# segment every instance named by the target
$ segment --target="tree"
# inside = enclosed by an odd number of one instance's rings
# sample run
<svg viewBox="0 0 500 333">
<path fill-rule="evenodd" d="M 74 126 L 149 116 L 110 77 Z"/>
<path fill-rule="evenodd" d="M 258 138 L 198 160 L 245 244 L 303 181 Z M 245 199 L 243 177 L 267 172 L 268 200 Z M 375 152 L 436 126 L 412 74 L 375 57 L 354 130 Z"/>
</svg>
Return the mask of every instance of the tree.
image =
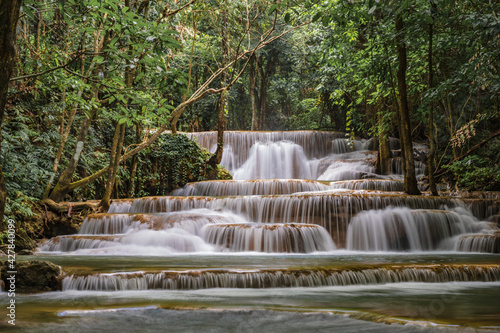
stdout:
<svg viewBox="0 0 500 333">
<path fill-rule="evenodd" d="M 1 132 L 9 85 L 9 81 L 12 74 L 15 61 L 15 52 L 16 30 L 22 0 L 0 0 L 0 80 L 0 146 L 1 144 Z M 3 223 L 3 220 L 7 195 L 5 179 L 3 173 L 1 159 L 0 160 L 0 227 Z"/>
</svg>

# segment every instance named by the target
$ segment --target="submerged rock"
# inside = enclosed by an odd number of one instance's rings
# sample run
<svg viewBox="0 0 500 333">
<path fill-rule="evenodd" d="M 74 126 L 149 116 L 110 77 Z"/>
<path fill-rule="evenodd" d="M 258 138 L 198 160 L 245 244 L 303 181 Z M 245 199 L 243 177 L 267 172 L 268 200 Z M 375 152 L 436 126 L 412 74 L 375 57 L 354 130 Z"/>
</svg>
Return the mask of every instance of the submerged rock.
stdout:
<svg viewBox="0 0 500 333">
<path fill-rule="evenodd" d="M 32 261 L 17 261 L 15 264 L 16 275 L 8 273 L 11 270 L 8 265 L 7 261 L 0 262 L 1 271 L 0 278 L 7 291 L 9 289 L 10 281 L 6 279 L 15 275 L 15 292 L 35 292 L 56 291 L 61 290 L 61 283 L 63 276 L 62 268 L 50 262 L 34 260 Z"/>
</svg>

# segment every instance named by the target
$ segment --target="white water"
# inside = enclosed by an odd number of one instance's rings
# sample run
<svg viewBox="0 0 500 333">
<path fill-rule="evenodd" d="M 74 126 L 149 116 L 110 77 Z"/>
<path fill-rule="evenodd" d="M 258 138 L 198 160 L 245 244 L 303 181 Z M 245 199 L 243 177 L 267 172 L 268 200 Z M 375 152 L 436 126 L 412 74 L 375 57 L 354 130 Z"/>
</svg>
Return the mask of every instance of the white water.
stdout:
<svg viewBox="0 0 500 333">
<path fill-rule="evenodd" d="M 302 147 L 292 142 L 284 141 L 274 142 L 264 143 L 258 142 L 254 144 L 250 150 L 248 159 L 242 166 L 234 171 L 233 175 L 234 179 L 296 179 L 300 178 L 305 179 L 317 179 L 318 160 L 308 160 L 304 152 Z"/>
<path fill-rule="evenodd" d="M 254 251 L 270 253 L 274 252 L 281 253 L 308 253 L 322 251 L 332 251 L 336 249 L 335 245 L 327 231 L 320 226 L 307 224 L 278 224 L 256 223 L 246 223 L 244 224 L 229 224 L 207 225 L 204 229 L 203 237 L 208 243 L 216 245 L 221 251 L 244 252 Z"/>
<path fill-rule="evenodd" d="M 383 210 L 370 210 L 359 213 L 352 219 L 347 231 L 347 249 L 352 250 L 375 251 L 418 251 L 441 250 L 453 250 L 455 246 L 446 241 L 457 235 L 478 232 L 491 226 L 481 222 L 465 212 L 422 210 L 413 210 L 403 207 L 389 207 Z"/>
</svg>

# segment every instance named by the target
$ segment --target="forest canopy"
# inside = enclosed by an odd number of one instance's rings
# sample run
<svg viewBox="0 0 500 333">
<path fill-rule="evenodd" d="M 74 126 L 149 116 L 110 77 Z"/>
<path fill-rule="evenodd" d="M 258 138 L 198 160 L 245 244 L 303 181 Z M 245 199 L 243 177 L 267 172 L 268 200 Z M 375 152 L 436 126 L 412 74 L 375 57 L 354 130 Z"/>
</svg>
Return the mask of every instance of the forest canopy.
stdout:
<svg viewBox="0 0 500 333">
<path fill-rule="evenodd" d="M 322 1 L 211 0 L 207 1 L 102 0 L 12 1 L 20 13 L 1 11 L 2 23 L 15 16 L 15 50 L 8 79 L 3 82 L 8 88 L 2 115 L 1 164 L 4 176 L 6 215 L 31 215 L 29 202 L 49 199 L 56 201 L 102 200 L 105 207 L 111 198 L 135 197 L 147 194 L 162 194 L 188 181 L 204 179 L 219 169 L 220 159 L 179 137 L 161 133 L 223 130 L 317 130 L 346 132 L 349 136 L 376 137 L 382 156 L 391 136 L 400 138 L 405 159 L 413 158 L 412 142 L 428 143 L 430 149 L 427 161 L 432 192 L 437 193 L 433 183 L 441 181 L 465 190 L 500 190 L 500 72 L 500 6 L 498 2 L 469 0 L 365 1 L 330 0 Z M 189 170 L 168 180 L 163 176 L 170 173 L 169 167 Z M 190 151 L 190 160 L 183 154 L 171 154 L 176 151 Z M 404 191 L 413 192 L 410 180 Z M 405 173 L 405 186 L 413 175 Z M 380 173 L 388 172 L 381 162 Z"/>
</svg>

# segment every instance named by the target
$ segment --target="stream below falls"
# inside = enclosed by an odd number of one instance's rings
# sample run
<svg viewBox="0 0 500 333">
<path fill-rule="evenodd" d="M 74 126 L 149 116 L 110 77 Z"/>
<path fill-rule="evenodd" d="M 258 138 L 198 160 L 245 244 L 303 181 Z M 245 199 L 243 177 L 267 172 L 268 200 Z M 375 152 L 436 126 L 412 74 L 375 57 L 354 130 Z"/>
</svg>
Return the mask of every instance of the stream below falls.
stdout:
<svg viewBox="0 0 500 333">
<path fill-rule="evenodd" d="M 500 239 L 498 199 L 465 200 L 450 197 L 410 196 L 403 194 L 401 158 L 391 159 L 392 175 L 375 174 L 376 146 L 371 140 L 345 141 L 343 133 L 298 131 L 293 132 L 226 132 L 222 164 L 233 174 L 234 180 L 190 183 L 167 196 L 114 200 L 107 214 L 92 214 L 83 222 L 78 234 L 58 236 L 41 243 L 34 256 L 20 256 L 18 260 L 47 260 L 61 266 L 65 273 L 61 291 L 16 295 L 16 327 L 0 324 L 1 331 L 48 332 L 327 332 L 455 332 L 500 331 Z M 204 148 L 215 150 L 216 132 L 188 133 Z M 424 171 L 423 163 L 416 162 L 416 173 L 421 177 Z M 391 140 L 391 149 L 396 150 L 397 141 Z M 0 299 L 7 299 L 6 292 L 0 292 Z"/>
</svg>

